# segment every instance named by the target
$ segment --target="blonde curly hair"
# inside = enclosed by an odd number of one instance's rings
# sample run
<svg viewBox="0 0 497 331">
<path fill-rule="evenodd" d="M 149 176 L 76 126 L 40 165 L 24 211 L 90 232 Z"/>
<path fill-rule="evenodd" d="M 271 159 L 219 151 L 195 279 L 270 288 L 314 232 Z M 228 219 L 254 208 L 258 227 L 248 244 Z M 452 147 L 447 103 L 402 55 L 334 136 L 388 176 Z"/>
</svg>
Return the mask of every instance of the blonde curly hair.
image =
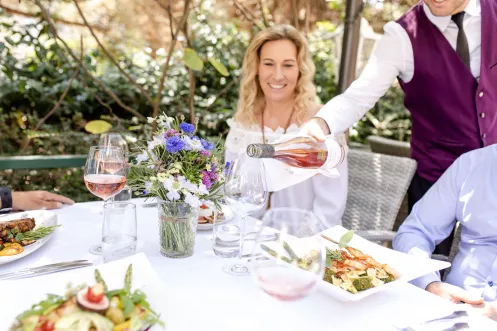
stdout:
<svg viewBox="0 0 497 331">
<path fill-rule="evenodd" d="M 305 38 L 297 29 L 290 25 L 283 24 L 267 28 L 254 37 L 247 50 L 244 57 L 242 69 L 242 78 L 240 86 L 239 99 L 235 116 L 235 121 L 244 126 L 249 126 L 257 123 L 257 115 L 261 114 L 265 106 L 265 98 L 257 78 L 260 59 L 260 53 L 263 46 L 266 42 L 280 40 L 288 40 L 294 43 L 297 49 L 297 60 L 299 68 L 299 76 L 295 90 L 295 104 L 294 114 L 296 122 L 300 125 L 306 119 L 309 109 L 316 97 L 316 90 L 313 81 L 315 71 L 315 67 L 310 54 L 308 44 Z"/>
</svg>

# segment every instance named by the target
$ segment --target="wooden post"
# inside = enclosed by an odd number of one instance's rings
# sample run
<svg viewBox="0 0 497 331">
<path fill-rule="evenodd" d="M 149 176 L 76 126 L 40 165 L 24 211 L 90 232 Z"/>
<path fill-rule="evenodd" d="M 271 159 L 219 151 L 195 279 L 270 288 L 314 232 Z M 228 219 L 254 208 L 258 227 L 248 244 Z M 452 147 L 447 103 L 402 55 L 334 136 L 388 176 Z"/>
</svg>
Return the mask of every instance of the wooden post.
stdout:
<svg viewBox="0 0 497 331">
<path fill-rule="evenodd" d="M 363 6 L 363 0 L 347 0 L 346 7 L 346 13 L 341 55 L 339 79 L 339 92 L 342 93 L 346 90 L 355 79 L 358 50 L 360 35 L 361 14 Z"/>
<path fill-rule="evenodd" d="M 345 21 L 340 64 L 339 81 L 339 93 L 343 93 L 351 84 L 355 79 L 360 33 L 361 16 L 363 5 L 363 0 L 347 0 L 346 5 L 346 12 Z M 347 143 L 349 140 L 349 130 L 346 133 Z"/>
</svg>

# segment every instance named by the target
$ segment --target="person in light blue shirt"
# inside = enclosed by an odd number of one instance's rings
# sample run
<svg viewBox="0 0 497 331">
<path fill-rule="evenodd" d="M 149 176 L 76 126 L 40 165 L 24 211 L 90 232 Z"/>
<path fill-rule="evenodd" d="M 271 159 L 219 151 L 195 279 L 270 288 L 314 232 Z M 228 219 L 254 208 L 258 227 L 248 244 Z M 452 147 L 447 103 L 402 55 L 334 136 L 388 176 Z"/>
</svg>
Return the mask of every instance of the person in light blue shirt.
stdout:
<svg viewBox="0 0 497 331">
<path fill-rule="evenodd" d="M 449 236 L 457 221 L 461 224 L 461 239 L 458 253 L 454 259 L 450 270 L 444 282 L 441 282 L 439 273 L 432 273 L 412 281 L 413 284 L 428 291 L 456 302 L 464 302 L 480 309 L 483 314 L 497 320 L 497 144 L 463 154 L 455 161 L 425 195 L 422 199 L 415 204 L 412 211 L 400 228 L 393 242 L 393 248 L 402 252 L 430 257 L 436 245 Z"/>
</svg>

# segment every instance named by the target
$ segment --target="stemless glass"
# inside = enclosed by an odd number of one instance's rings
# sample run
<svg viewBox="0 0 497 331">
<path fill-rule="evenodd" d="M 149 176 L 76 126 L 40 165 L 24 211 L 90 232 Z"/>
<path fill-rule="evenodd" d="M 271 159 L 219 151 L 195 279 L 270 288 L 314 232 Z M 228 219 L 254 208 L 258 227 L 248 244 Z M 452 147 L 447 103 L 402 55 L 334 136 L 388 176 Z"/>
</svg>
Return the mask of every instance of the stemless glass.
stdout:
<svg viewBox="0 0 497 331">
<path fill-rule="evenodd" d="M 108 262 L 131 255 L 136 251 L 137 233 L 136 205 L 132 203 L 120 202 L 113 202 L 104 205 L 104 218 L 102 232 L 102 254 L 104 258 L 104 262 Z"/>
<path fill-rule="evenodd" d="M 323 276 L 325 264 L 325 251 L 319 235 L 322 226 L 316 216 L 310 211 L 293 208 L 272 208 L 266 212 L 263 218 L 263 223 L 256 238 L 250 261 L 250 265 L 254 281 L 262 290 L 271 296 L 283 301 L 297 300 L 307 296 L 314 290 L 318 282 Z"/>
<path fill-rule="evenodd" d="M 103 133 L 100 137 L 99 146 L 104 147 L 120 147 L 123 151 L 125 161 L 129 163 L 129 149 L 128 145 L 126 141 L 122 135 L 118 133 Z M 129 201 L 132 197 L 132 193 L 130 188 L 126 185 L 118 194 L 111 198 L 111 201 L 115 202 L 118 201 Z"/>
<path fill-rule="evenodd" d="M 246 263 L 242 261 L 243 248 L 245 233 L 245 217 L 249 214 L 254 212 L 262 208 L 266 204 L 268 196 L 267 186 L 263 163 L 256 159 L 251 159 L 247 157 L 242 157 L 227 164 L 226 173 L 226 177 L 224 185 L 224 195 L 225 199 L 239 219 L 239 225 L 236 225 L 239 235 L 238 252 L 238 260 L 233 264 L 226 264 L 222 270 L 232 275 L 240 276 L 250 274 Z M 233 225 L 231 232 L 235 226 Z"/>
<path fill-rule="evenodd" d="M 122 149 L 118 147 L 108 147 L 92 146 L 88 154 L 84 172 L 84 181 L 86 186 L 91 193 L 104 200 L 104 204 L 121 191 L 126 184 L 126 165 Z M 95 245 L 90 248 L 90 252 L 94 254 L 101 254 L 101 245 Z"/>
</svg>

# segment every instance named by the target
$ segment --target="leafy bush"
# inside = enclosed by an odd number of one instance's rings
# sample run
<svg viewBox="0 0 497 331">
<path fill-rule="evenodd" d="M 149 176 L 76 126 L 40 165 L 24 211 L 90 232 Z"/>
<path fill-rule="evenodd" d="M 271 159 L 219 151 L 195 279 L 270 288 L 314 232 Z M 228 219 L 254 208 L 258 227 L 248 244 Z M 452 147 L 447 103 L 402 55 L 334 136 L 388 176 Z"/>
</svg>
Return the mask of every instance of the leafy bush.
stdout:
<svg viewBox="0 0 497 331">
<path fill-rule="evenodd" d="M 66 88 L 75 69 L 74 63 L 68 60 L 68 55 L 50 35 L 45 22 L 23 25 L 2 15 L 0 22 L 5 42 L 0 44 L 0 155 L 11 155 L 23 154 L 48 155 L 86 153 L 89 146 L 96 143 L 98 137 L 90 135 L 84 131 L 85 123 L 95 119 L 104 119 L 114 124 L 114 129 L 126 134 L 130 143 L 144 139 L 150 132 L 150 126 L 117 105 L 107 94 L 81 73 L 73 81 L 59 109 L 34 131 L 39 122 L 55 105 Z M 204 61 L 213 56 L 226 66 L 230 75 L 224 78 L 211 65 L 206 65 L 202 71 L 195 72 L 196 84 L 194 103 L 199 135 L 204 137 L 223 136 L 227 133 L 226 119 L 232 117 L 236 108 L 242 60 L 250 35 L 229 22 L 220 24 L 204 15 L 198 15 L 196 21 L 191 23 L 193 47 Z M 402 104 L 402 92 L 395 85 L 366 116 L 353 128 L 351 139 L 363 143 L 368 135 L 375 134 L 408 141 L 410 133 L 410 117 Z M 84 187 L 80 170 L 64 169 L 56 170 L 0 172 L 0 185 L 9 185 L 17 189 L 55 189 L 80 201 L 87 200 L 92 197 Z M 99 51 L 86 49 L 83 61 L 86 67 L 127 105 L 146 117 L 152 115 L 152 107 L 133 85 L 111 65 Z M 337 93 L 332 57 L 333 41 L 326 36 L 333 27 L 316 28 L 308 38 L 317 70 L 315 78 L 319 98 L 325 103 Z M 176 51 L 172 59 L 161 100 L 161 111 L 170 116 L 188 115 L 188 90 L 189 86 L 187 70 L 182 61 L 182 51 Z M 117 56 L 121 66 L 148 91 L 156 91 L 166 54 L 159 52 L 154 59 L 144 51 Z M 24 49 L 28 55 L 24 61 L 19 61 L 15 54 Z M 28 137 L 31 143 L 21 151 Z M 78 53 L 79 49 L 75 47 L 74 52 Z"/>
</svg>

